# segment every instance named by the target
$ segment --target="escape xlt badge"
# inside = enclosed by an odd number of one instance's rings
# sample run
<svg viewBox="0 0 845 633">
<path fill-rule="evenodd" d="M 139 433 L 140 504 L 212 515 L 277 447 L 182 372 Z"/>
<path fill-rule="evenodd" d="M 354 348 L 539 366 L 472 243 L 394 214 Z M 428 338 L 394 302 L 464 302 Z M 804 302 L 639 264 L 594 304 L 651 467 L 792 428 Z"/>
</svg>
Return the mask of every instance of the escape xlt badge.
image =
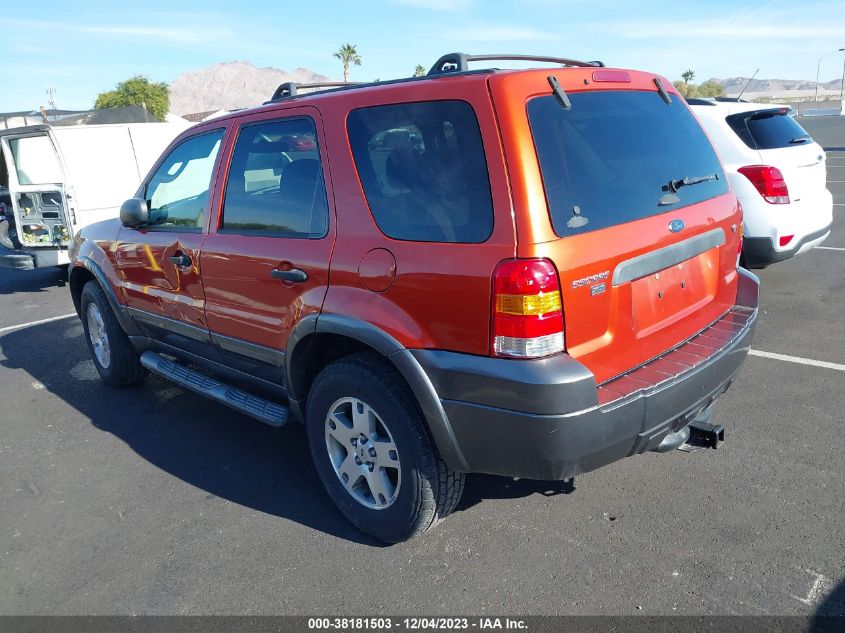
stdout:
<svg viewBox="0 0 845 633">
<path fill-rule="evenodd" d="M 575 280 L 571 283 L 573 288 L 577 288 L 589 285 L 607 279 L 609 275 L 609 271 L 603 271 L 603 272 L 583 278 Z"/>
</svg>

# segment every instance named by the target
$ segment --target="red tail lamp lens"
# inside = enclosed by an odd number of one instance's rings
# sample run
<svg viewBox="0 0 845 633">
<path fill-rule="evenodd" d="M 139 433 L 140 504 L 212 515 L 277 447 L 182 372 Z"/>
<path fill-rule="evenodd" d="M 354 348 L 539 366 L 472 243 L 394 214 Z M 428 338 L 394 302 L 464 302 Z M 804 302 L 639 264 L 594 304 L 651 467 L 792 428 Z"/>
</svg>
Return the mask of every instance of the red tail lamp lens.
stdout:
<svg viewBox="0 0 845 633">
<path fill-rule="evenodd" d="M 562 304 L 558 274 L 552 262 L 546 259 L 513 259 L 501 262 L 494 271 L 493 282 L 493 333 L 492 347 L 494 356 L 517 358 L 539 358 L 564 351 L 564 331 Z"/>
<path fill-rule="evenodd" d="M 788 204 L 790 201 L 788 188 L 781 171 L 775 167 L 763 165 L 752 165 L 739 168 L 739 172 L 745 176 L 755 187 L 761 195 L 768 203 L 775 204 Z"/>
</svg>

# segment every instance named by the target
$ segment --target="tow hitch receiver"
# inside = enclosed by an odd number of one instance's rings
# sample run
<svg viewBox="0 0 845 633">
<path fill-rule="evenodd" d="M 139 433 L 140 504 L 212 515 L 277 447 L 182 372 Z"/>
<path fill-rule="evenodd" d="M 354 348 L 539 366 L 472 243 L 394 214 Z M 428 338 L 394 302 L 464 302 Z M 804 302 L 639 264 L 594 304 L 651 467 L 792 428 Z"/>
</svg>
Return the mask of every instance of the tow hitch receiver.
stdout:
<svg viewBox="0 0 845 633">
<path fill-rule="evenodd" d="M 689 438 L 677 448 L 688 453 L 708 448 L 716 449 L 724 440 L 724 426 L 710 423 L 712 412 L 710 408 L 708 407 L 694 418 L 688 425 Z"/>
<path fill-rule="evenodd" d="M 695 420 L 689 424 L 690 432 L 690 443 L 696 443 L 709 448 L 717 449 L 724 440 L 724 427 L 721 425 L 716 425 L 701 421 Z"/>
</svg>

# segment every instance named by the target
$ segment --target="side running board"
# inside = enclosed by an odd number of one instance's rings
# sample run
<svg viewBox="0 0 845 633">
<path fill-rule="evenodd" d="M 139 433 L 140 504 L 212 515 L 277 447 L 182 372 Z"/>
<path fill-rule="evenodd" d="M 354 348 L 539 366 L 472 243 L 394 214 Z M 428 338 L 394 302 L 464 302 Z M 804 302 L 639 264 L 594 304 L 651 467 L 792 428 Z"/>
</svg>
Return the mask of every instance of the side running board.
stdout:
<svg viewBox="0 0 845 633">
<path fill-rule="evenodd" d="M 274 427 L 281 427 L 287 423 L 289 411 L 286 407 L 225 384 L 151 351 L 146 351 L 140 355 L 141 364 L 150 371 L 167 379 L 185 388 L 200 394 Z"/>
</svg>

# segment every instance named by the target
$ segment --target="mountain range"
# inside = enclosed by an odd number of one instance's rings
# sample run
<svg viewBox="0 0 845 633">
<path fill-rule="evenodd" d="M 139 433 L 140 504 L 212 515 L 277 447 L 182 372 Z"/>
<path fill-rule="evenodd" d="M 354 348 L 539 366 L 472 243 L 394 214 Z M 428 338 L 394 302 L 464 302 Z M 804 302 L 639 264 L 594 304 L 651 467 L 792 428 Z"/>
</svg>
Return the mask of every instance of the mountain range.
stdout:
<svg viewBox="0 0 845 633">
<path fill-rule="evenodd" d="M 248 62 L 234 61 L 216 64 L 199 70 L 184 73 L 170 84 L 171 112 L 179 115 L 224 109 L 228 110 L 249 107 L 261 104 L 269 99 L 279 84 L 286 82 L 311 83 L 329 81 L 328 77 L 304 68 L 298 68 L 292 71 L 269 67 L 260 68 Z"/>
<path fill-rule="evenodd" d="M 270 67 L 260 68 L 246 61 L 234 61 L 217 64 L 182 74 L 170 84 L 171 112 L 180 115 L 224 109 L 228 110 L 258 105 L 269 99 L 279 84 L 290 81 L 301 83 L 308 83 L 330 81 L 329 77 L 305 68 L 297 68 L 291 71 Z M 809 80 L 753 79 L 746 89 L 746 94 L 764 95 L 768 94 L 775 95 L 789 91 L 815 91 L 816 83 Z M 734 77 L 725 79 L 712 79 L 724 87 L 728 95 L 734 95 L 740 92 L 748 81 L 748 77 Z M 839 91 L 840 83 L 838 79 L 819 84 L 819 92 Z"/>
<path fill-rule="evenodd" d="M 751 93 L 776 93 L 785 91 L 800 90 L 814 91 L 816 87 L 815 81 L 807 80 L 761 79 L 752 79 L 745 91 Z M 723 86 L 728 95 L 739 93 L 748 82 L 750 78 L 746 77 L 733 77 L 725 79 L 711 79 Z M 819 91 L 839 91 L 841 80 L 835 79 L 830 81 L 819 84 Z"/>
</svg>

